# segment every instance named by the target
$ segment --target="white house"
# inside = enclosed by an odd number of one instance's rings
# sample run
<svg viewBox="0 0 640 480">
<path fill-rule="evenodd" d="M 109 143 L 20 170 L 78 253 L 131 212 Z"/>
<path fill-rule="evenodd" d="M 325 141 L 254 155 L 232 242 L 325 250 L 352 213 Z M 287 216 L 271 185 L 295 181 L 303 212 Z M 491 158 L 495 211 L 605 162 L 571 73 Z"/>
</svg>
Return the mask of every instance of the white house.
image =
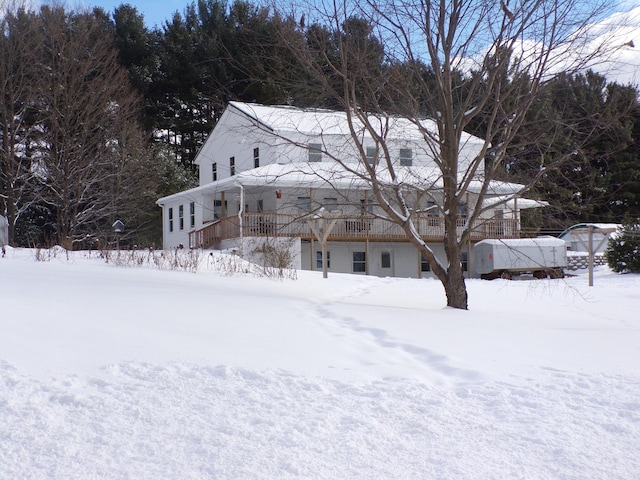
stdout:
<svg viewBox="0 0 640 480">
<path fill-rule="evenodd" d="M 385 276 L 421 277 L 430 276 L 429 267 L 398 226 L 386 220 L 374 202 L 369 183 L 359 175 L 363 170 L 358 149 L 362 148 L 370 162 L 377 162 L 375 144 L 363 127 L 361 145 L 354 145 L 344 112 L 230 102 L 194 161 L 199 166 L 199 186 L 158 200 L 163 212 L 163 248 L 168 249 L 178 248 L 235 249 L 248 258 L 256 258 L 254 254 L 266 242 L 279 243 L 292 251 L 298 269 L 322 270 L 322 250 L 310 224 L 320 211 L 329 212 L 336 221 L 328 237 L 327 256 L 330 272 L 357 273 Z M 386 144 L 396 156 L 398 179 L 429 194 L 413 200 L 422 212 L 415 222 L 420 234 L 444 261 L 442 218 L 436 207 L 439 176 L 429 149 L 415 125 L 406 119 L 392 118 L 382 127 L 386 133 Z M 503 182 L 492 182 L 486 212 L 473 228 L 472 239 L 464 258 L 470 267 L 471 243 L 487 238 L 518 238 L 521 209 L 543 206 L 545 203 L 514 197 L 522 186 Z M 482 139 L 464 134 L 460 155 L 461 163 L 472 160 L 482 146 Z M 468 205 L 474 204 L 481 185 L 480 179 L 468 189 Z M 330 157 L 332 155 L 351 167 L 349 171 Z M 461 208 L 461 229 L 465 221 L 465 204 Z"/>
</svg>

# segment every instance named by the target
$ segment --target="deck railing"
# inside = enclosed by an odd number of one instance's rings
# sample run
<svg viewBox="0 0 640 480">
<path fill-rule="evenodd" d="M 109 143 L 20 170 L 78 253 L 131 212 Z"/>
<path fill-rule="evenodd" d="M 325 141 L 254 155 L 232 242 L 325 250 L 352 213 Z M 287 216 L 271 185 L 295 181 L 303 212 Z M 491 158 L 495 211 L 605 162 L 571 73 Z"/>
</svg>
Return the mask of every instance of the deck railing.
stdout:
<svg viewBox="0 0 640 480">
<path fill-rule="evenodd" d="M 227 239 L 242 237 L 297 237 L 309 240 L 314 236 L 307 221 L 299 216 L 295 215 L 268 213 L 242 214 L 242 229 L 238 216 L 226 217 L 190 232 L 190 248 L 210 248 L 219 246 L 220 242 Z M 332 241 L 404 241 L 408 238 L 400 226 L 384 219 L 370 216 L 339 217 L 328 238 Z M 474 226 L 470 238 L 475 241 L 487 238 L 516 238 L 519 234 L 515 219 L 482 219 Z M 418 232 L 425 241 L 441 241 L 444 237 L 444 226 L 443 219 L 439 217 L 423 216 L 414 220 Z M 460 235 L 466 226 L 466 218 L 458 218 L 458 228 Z"/>
</svg>

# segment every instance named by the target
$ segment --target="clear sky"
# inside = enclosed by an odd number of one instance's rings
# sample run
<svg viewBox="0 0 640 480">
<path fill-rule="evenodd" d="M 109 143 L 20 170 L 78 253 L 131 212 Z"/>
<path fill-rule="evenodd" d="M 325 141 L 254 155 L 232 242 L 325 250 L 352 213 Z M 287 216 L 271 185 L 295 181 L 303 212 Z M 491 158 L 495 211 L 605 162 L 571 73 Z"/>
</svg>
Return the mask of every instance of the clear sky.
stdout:
<svg viewBox="0 0 640 480">
<path fill-rule="evenodd" d="M 113 13 L 114 9 L 123 4 L 128 4 L 137 8 L 138 12 L 144 15 L 145 23 L 150 29 L 156 26 L 161 26 L 165 20 L 169 20 L 175 11 L 182 13 L 185 7 L 193 1 L 191 0 L 92 0 L 84 0 L 84 3 L 91 6 L 99 6 L 105 9 L 109 13 Z"/>
<path fill-rule="evenodd" d="M 617 52 L 612 58 L 593 69 L 602 72 L 611 80 L 616 80 L 622 83 L 640 84 L 640 7 L 637 0 L 621 1 L 618 10 L 623 11 L 630 9 L 627 20 L 617 29 L 619 40 L 621 44 L 631 41 L 635 44 L 635 48 L 626 48 Z M 129 4 L 137 8 L 138 12 L 143 14 L 145 22 L 148 28 L 161 27 L 165 21 L 170 19 L 175 11 L 183 13 L 186 6 L 194 0 L 80 0 L 80 2 L 90 6 L 99 6 L 104 8 L 108 13 L 112 13 L 116 7 L 122 4 Z"/>
</svg>

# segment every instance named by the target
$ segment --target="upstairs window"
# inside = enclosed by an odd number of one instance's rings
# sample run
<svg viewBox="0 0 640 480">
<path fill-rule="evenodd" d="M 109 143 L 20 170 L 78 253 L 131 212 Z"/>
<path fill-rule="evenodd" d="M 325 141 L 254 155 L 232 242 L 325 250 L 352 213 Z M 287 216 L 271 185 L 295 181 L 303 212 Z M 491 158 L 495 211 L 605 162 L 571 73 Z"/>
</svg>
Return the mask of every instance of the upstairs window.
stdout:
<svg viewBox="0 0 640 480">
<path fill-rule="evenodd" d="M 374 207 L 371 201 L 367 199 L 360 199 L 360 211 L 361 215 L 368 215 L 366 214 L 372 215 L 374 211 Z"/>
<path fill-rule="evenodd" d="M 318 143 L 311 143 L 309 144 L 308 157 L 308 161 L 311 162 L 321 162 L 322 160 L 322 145 Z"/>
<path fill-rule="evenodd" d="M 173 209 L 171 206 L 168 210 L 169 229 L 169 232 L 173 232 Z"/>
<path fill-rule="evenodd" d="M 310 211 L 311 207 L 311 201 L 310 197 L 297 197 L 297 205 L 299 212 L 303 213 L 308 212 Z"/>
<path fill-rule="evenodd" d="M 337 198 L 332 198 L 334 197 L 326 198 L 326 196 L 323 200 L 325 209 L 329 211 L 332 211 L 337 209 Z"/>
<path fill-rule="evenodd" d="M 192 229 L 195 225 L 195 202 L 190 202 L 190 226 Z"/>
<path fill-rule="evenodd" d="M 435 202 L 433 201 L 428 201 L 427 206 L 427 216 L 430 217 L 438 217 L 439 215 L 439 211 L 437 206 Z"/>
<path fill-rule="evenodd" d="M 214 181 L 214 182 L 218 180 L 217 163 L 215 162 L 213 163 L 212 164 L 212 181 Z"/>
<path fill-rule="evenodd" d="M 376 156 L 376 148 L 374 147 L 366 147 L 366 156 L 367 162 L 371 165 L 376 165 L 378 162 Z"/>
<path fill-rule="evenodd" d="M 179 208 L 179 230 L 183 230 L 184 228 L 184 205 L 180 205 Z"/>
<path fill-rule="evenodd" d="M 413 161 L 412 149 L 408 148 L 404 148 L 400 149 L 400 165 L 403 166 L 412 166 Z"/>
<path fill-rule="evenodd" d="M 233 176 L 235 175 L 235 157 L 230 157 L 229 163 L 230 171 L 230 175 Z"/>
<path fill-rule="evenodd" d="M 258 168 L 260 166 L 259 153 L 259 148 L 254 148 L 253 150 L 254 168 Z"/>
</svg>

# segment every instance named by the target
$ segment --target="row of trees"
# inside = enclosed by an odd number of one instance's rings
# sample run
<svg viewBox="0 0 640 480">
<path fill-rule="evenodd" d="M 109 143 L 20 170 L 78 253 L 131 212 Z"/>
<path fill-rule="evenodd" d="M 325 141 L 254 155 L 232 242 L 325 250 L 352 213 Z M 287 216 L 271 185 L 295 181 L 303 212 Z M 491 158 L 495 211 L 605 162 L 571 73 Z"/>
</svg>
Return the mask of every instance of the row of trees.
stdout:
<svg viewBox="0 0 640 480">
<path fill-rule="evenodd" d="M 160 149 L 149 148 L 149 133 L 142 128 L 143 99 L 130 82 L 127 70 L 121 66 L 110 20 L 98 12 L 72 12 L 60 7 L 45 6 L 36 12 L 21 8 L 5 10 L 0 23 L 0 91 L 2 98 L 0 105 L 0 212 L 9 220 L 11 244 L 38 245 L 56 243 L 73 249 L 80 243 L 87 248 L 110 238 L 114 220 L 121 219 L 129 227 L 129 235 L 145 243 L 157 241 L 159 228 L 158 210 L 154 203 L 158 195 L 173 190 L 166 182 L 181 183 L 180 172 L 173 167 L 171 158 Z"/>
</svg>

